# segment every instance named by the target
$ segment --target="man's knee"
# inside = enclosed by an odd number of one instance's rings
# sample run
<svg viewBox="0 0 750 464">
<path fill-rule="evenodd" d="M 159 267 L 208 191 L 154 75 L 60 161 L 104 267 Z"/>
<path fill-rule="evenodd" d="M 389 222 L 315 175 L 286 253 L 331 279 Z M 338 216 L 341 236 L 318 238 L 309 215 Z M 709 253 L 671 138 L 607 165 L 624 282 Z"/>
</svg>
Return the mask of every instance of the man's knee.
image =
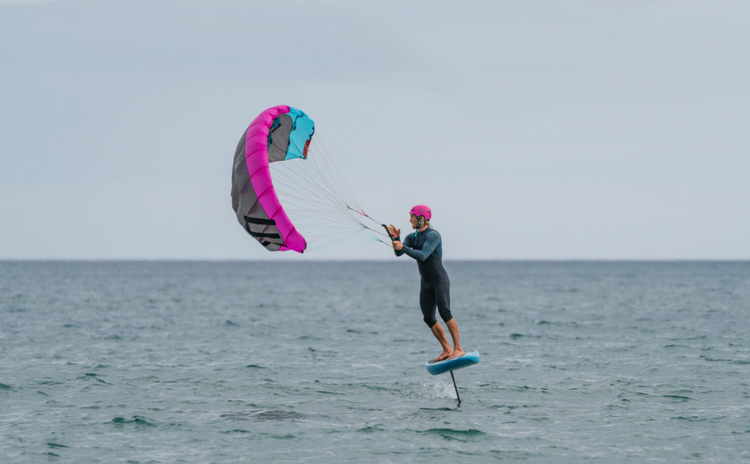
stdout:
<svg viewBox="0 0 750 464">
<path fill-rule="evenodd" d="M 430 329 L 431 328 L 436 324 L 437 324 L 437 320 L 435 316 L 433 315 L 431 316 L 424 316 L 424 321 L 427 325 Z"/>
<path fill-rule="evenodd" d="M 450 321 L 453 317 L 449 308 L 439 308 L 439 311 L 440 315 L 444 322 L 446 322 Z"/>
</svg>

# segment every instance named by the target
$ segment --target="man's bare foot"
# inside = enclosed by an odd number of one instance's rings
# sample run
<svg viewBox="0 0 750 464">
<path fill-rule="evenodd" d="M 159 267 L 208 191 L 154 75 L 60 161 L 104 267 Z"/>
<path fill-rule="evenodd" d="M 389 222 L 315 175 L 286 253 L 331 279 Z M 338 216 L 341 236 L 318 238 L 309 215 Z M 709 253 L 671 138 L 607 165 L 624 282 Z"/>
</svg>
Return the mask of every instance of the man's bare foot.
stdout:
<svg viewBox="0 0 750 464">
<path fill-rule="evenodd" d="M 454 349 L 451 355 L 447 357 L 447 361 L 448 360 L 463 356 L 465 355 L 465 352 L 463 350 L 459 349 Z"/>
<path fill-rule="evenodd" d="M 438 362 L 447 360 L 451 356 L 451 352 L 443 351 L 439 356 L 432 361 L 433 362 Z"/>
</svg>

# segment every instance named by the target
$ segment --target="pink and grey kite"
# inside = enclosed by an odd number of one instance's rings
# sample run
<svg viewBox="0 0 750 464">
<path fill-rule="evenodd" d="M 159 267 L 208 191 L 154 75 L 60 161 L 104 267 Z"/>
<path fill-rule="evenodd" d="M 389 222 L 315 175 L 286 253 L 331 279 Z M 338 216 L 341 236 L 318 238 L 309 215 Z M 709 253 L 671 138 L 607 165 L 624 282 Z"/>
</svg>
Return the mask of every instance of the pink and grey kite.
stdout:
<svg viewBox="0 0 750 464">
<path fill-rule="evenodd" d="M 306 158 L 309 145 L 314 132 L 314 123 L 303 111 L 287 106 L 278 106 L 265 110 L 251 123 L 239 142 L 234 159 L 232 179 L 232 205 L 239 222 L 245 230 L 269 251 L 281 251 L 292 250 L 301 253 L 306 249 L 307 243 L 304 237 L 297 231 L 284 210 L 275 191 L 270 174 L 270 163 L 298 158 Z"/>
</svg>

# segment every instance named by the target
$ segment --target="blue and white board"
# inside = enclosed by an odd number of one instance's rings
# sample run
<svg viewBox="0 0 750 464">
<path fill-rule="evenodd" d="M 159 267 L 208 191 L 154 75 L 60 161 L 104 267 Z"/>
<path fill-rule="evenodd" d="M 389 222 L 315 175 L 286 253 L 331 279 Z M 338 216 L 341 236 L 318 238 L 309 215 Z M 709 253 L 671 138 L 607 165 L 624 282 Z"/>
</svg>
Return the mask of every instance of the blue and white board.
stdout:
<svg viewBox="0 0 750 464">
<path fill-rule="evenodd" d="M 475 350 L 474 352 L 468 353 L 463 356 L 449 360 L 436 362 L 428 361 L 425 366 L 430 374 L 434 375 L 438 375 L 448 371 L 452 371 L 478 364 L 480 360 L 480 354 Z"/>
</svg>

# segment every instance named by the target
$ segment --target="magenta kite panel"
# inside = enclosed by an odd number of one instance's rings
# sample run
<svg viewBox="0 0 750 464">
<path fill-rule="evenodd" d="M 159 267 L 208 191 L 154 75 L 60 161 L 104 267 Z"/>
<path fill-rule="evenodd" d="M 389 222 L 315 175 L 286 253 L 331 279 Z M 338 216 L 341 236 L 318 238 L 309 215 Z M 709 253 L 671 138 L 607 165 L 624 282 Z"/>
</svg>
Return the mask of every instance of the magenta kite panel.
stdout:
<svg viewBox="0 0 750 464">
<path fill-rule="evenodd" d="M 314 132 L 314 122 L 301 111 L 288 106 L 283 105 L 267 109 L 254 119 L 239 142 L 235 155 L 232 182 L 232 203 L 239 222 L 247 232 L 270 251 L 282 251 L 291 250 L 301 253 L 306 249 L 307 244 L 305 239 L 295 228 L 281 204 L 274 188 L 270 170 L 270 162 L 293 160 L 297 158 L 306 159 L 309 142 Z"/>
</svg>

